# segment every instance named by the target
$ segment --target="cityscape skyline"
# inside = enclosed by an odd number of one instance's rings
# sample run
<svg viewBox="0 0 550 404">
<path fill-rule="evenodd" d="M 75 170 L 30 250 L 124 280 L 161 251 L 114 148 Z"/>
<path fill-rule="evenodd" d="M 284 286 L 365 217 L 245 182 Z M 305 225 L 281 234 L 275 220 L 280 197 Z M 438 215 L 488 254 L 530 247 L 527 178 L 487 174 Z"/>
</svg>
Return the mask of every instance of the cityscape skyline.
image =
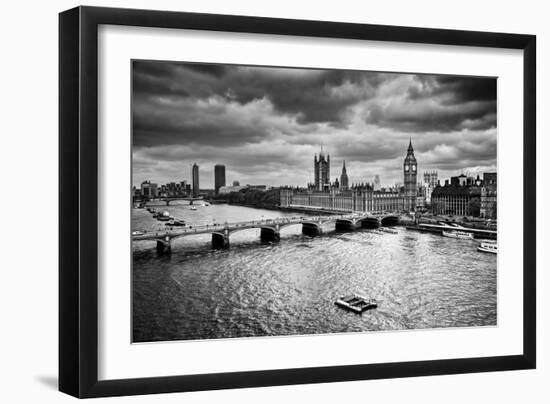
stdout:
<svg viewBox="0 0 550 404">
<path fill-rule="evenodd" d="M 225 171 L 226 165 L 216 164 L 213 171 L 214 179 L 214 187 L 209 187 L 205 186 L 199 182 L 199 176 L 200 166 L 193 162 L 191 174 L 191 180 L 183 179 L 175 179 L 164 182 L 157 183 L 149 179 L 144 180 L 139 184 L 132 184 L 134 189 L 138 189 L 145 184 L 152 184 L 157 187 L 166 186 L 177 184 L 187 184 L 190 194 L 194 195 L 195 191 L 208 190 L 214 191 L 216 195 L 219 189 L 232 182 L 232 186 L 241 186 L 240 181 L 235 179 L 231 181 L 226 182 Z M 446 177 L 439 177 L 438 170 L 429 170 L 423 171 L 419 170 L 416 184 L 419 186 L 429 187 L 431 189 L 439 185 L 446 185 L 455 178 L 461 177 L 474 179 L 482 177 L 487 174 L 487 171 L 474 173 L 461 170 L 453 173 Z M 371 181 L 360 181 L 353 183 L 349 183 L 345 159 L 341 168 L 340 174 L 335 173 L 334 182 L 328 178 L 326 179 L 330 181 L 326 184 L 331 187 L 335 185 L 341 190 L 345 190 L 352 187 L 366 185 L 371 186 L 373 190 L 388 189 L 396 188 L 404 186 L 404 182 L 397 181 L 393 184 L 381 184 L 380 179 L 378 174 L 374 175 Z M 309 182 L 305 184 L 274 186 L 270 184 L 243 184 L 249 186 L 257 186 L 259 185 L 276 188 L 281 187 L 289 187 L 307 189 L 316 191 L 320 185 L 315 182 Z M 314 158 L 315 163 L 314 172 L 319 169 L 317 162 L 318 157 L 315 153 Z M 413 151 L 410 142 L 407 156 Z M 330 171 L 330 160 L 327 164 Z M 415 166 L 418 164 L 414 161 Z"/>
<path fill-rule="evenodd" d="M 298 186 L 311 182 L 311 157 L 323 147 L 332 160 L 333 169 L 339 170 L 345 159 L 350 183 L 371 182 L 377 174 L 383 187 L 401 182 L 401 162 L 403 145 L 412 137 L 418 159 L 423 162 L 420 171 L 438 170 L 441 177 L 450 177 L 458 171 L 474 175 L 496 170 L 496 79 L 486 78 L 332 70 L 261 67 L 170 62 L 133 61 L 133 181 L 135 186 L 145 180 L 163 183 L 179 179 L 191 181 L 191 166 L 195 161 L 201 168 L 201 186 L 214 189 L 214 165 L 226 165 L 226 177 L 229 183 L 236 179 L 242 183 Z"/>
<path fill-rule="evenodd" d="M 216 189 L 216 167 L 224 167 L 224 182 L 230 183 L 235 182 L 246 184 L 259 184 L 277 187 L 283 186 L 302 187 L 307 187 L 308 184 L 314 183 L 313 175 L 309 172 L 301 177 L 307 177 L 308 179 L 305 183 L 297 184 L 281 183 L 283 184 L 274 184 L 267 182 L 259 183 L 261 182 L 254 183 L 243 181 L 235 175 L 232 177 L 225 175 L 235 171 L 228 170 L 226 165 L 218 163 L 212 163 L 205 168 L 196 162 L 189 165 L 189 174 L 174 178 L 170 178 L 159 180 L 155 180 L 153 176 L 145 178 L 138 182 L 133 182 L 132 186 L 139 187 L 141 183 L 146 182 L 161 184 L 177 183 L 183 181 L 192 185 L 193 183 L 193 167 L 196 165 L 200 173 L 200 189 Z M 486 172 L 491 172 L 496 171 L 496 167 L 492 166 L 488 167 L 478 167 L 468 169 L 448 170 L 441 170 L 437 168 L 424 169 L 419 165 L 419 174 L 423 175 L 435 172 L 438 173 L 447 173 L 439 176 L 440 180 L 450 179 L 451 177 L 462 174 L 472 177 L 482 176 Z M 393 183 L 385 183 L 380 179 L 382 176 L 378 173 L 373 173 L 372 178 L 358 178 L 358 176 L 348 174 L 346 168 L 346 177 L 351 178 L 357 178 L 353 181 L 348 179 L 349 185 L 354 184 L 367 183 L 376 186 L 388 188 L 398 185 L 402 185 L 402 178 L 396 178 Z M 333 173 L 329 179 L 332 181 L 341 179 L 341 169 L 345 168 L 346 160 L 343 159 L 340 166 L 329 165 L 333 168 Z M 418 183 L 422 182 L 419 176 Z M 336 165 L 338 161 L 334 163 Z"/>
<path fill-rule="evenodd" d="M 330 156 L 321 151 L 319 155 L 315 154 L 313 164 L 314 182 L 301 187 L 277 187 L 278 201 L 273 200 L 271 192 L 269 205 L 286 208 L 313 207 L 332 210 L 380 212 L 397 211 L 412 213 L 418 210 L 429 209 L 440 214 L 455 214 L 492 219 L 496 219 L 497 197 L 497 172 L 485 172 L 475 178 L 461 174 L 445 180 L 442 187 L 437 171 L 424 171 L 419 179 L 418 162 L 414 153 L 414 148 L 410 137 L 406 155 L 403 160 L 403 183 L 392 187 L 380 187 L 377 175 L 372 182 L 363 182 L 349 185 L 346 166 L 344 160 L 340 176 L 331 181 L 330 176 Z M 141 202 L 143 197 L 147 200 L 152 197 L 174 198 L 191 196 L 195 197 L 230 195 L 226 201 L 239 201 L 243 203 L 245 195 L 238 195 L 242 190 L 263 191 L 271 190 L 271 186 L 264 184 L 247 185 L 243 186 L 234 182 L 233 186 L 225 187 L 225 166 L 217 164 L 215 168 L 215 190 L 210 190 L 199 187 L 199 166 L 195 163 L 192 170 L 193 182 L 191 187 L 185 181 L 158 186 L 147 181 L 141 184 L 141 190 L 133 189 L 133 197 Z M 264 196 L 258 197 L 255 193 L 256 202 L 267 203 Z"/>
<path fill-rule="evenodd" d="M 265 181 L 259 181 L 256 176 L 249 176 L 239 171 L 233 170 L 225 164 L 214 162 L 204 162 L 194 161 L 189 163 L 187 168 L 188 174 L 184 171 L 180 176 L 172 177 L 166 177 L 152 173 L 148 176 L 144 175 L 139 177 L 133 176 L 133 186 L 139 187 L 140 184 L 145 181 L 161 184 L 184 181 L 188 183 L 192 183 L 192 169 L 194 164 L 198 165 L 200 172 L 200 187 L 206 189 L 215 189 L 215 167 L 219 165 L 226 167 L 226 174 L 227 184 L 236 181 L 248 184 L 263 184 L 276 187 L 281 186 L 294 186 L 301 187 L 308 183 L 315 182 L 310 169 L 311 163 L 298 166 L 304 169 L 306 173 L 297 173 L 296 177 L 301 180 L 305 178 L 305 182 L 297 183 L 290 183 L 286 181 L 274 183 L 267 176 Z M 429 169 L 419 165 L 419 173 L 436 171 L 440 174 L 440 178 L 447 178 L 460 174 L 464 174 L 473 177 L 488 172 L 497 171 L 496 164 L 488 166 L 481 166 L 451 169 L 441 169 L 436 166 L 431 166 Z M 398 175 L 390 177 L 381 173 L 368 171 L 367 177 L 358 176 L 352 169 L 348 174 L 349 180 L 349 184 L 362 183 L 375 183 L 377 176 L 381 187 L 390 187 L 402 183 L 402 178 Z M 332 163 L 331 161 L 331 167 L 334 171 L 330 178 L 333 182 L 336 178 L 340 179 L 341 171 L 344 161 L 348 169 L 353 166 L 353 162 L 346 159 L 333 159 L 331 154 Z M 396 158 L 396 164 L 401 164 L 400 158 Z M 391 178 L 386 182 L 384 178 Z M 391 171 L 400 171 L 394 169 Z"/>
<path fill-rule="evenodd" d="M 138 184 L 133 184 L 133 188 L 138 188 L 145 183 L 152 183 L 159 186 L 177 183 L 187 183 L 191 188 L 191 193 L 200 192 L 200 190 L 214 190 L 217 195 L 219 187 L 224 187 L 226 184 L 226 166 L 221 164 L 215 164 L 211 175 L 213 175 L 213 187 L 206 186 L 201 182 L 199 184 L 199 175 L 200 167 L 196 162 L 191 167 L 191 172 L 190 179 L 174 179 L 163 182 L 157 182 L 147 179 Z M 449 175 L 439 177 L 439 170 L 420 170 L 419 167 L 417 185 L 427 185 L 431 188 L 435 187 L 439 182 L 442 185 L 458 175 L 465 176 L 471 178 L 481 177 L 488 172 L 497 171 L 495 170 L 473 172 L 464 170 L 453 172 Z M 363 184 L 372 186 L 374 190 L 387 189 L 403 186 L 404 184 L 399 180 L 392 184 L 382 184 L 379 175 L 375 174 L 371 180 L 350 182 L 347 172 L 345 160 L 343 160 L 341 170 L 334 172 L 334 182 L 343 190 L 355 185 Z M 270 187 L 292 187 L 303 188 L 318 187 L 314 176 L 314 180 L 305 184 L 289 185 L 290 184 L 276 185 L 266 183 L 260 184 L 242 183 L 248 185 L 264 185 Z M 315 163 L 314 172 L 318 170 L 318 155 L 314 154 L 314 161 Z M 239 179 L 233 179 L 227 182 L 227 184 L 231 183 L 235 186 L 240 184 Z M 333 184 L 332 177 L 327 178 L 329 184 Z M 328 171 L 330 171 L 330 158 L 327 164 Z M 323 155 L 323 150 L 319 155 L 319 160 Z M 410 142 L 408 151 L 410 151 L 411 144 Z M 195 184 L 195 172 L 197 181 Z"/>
</svg>

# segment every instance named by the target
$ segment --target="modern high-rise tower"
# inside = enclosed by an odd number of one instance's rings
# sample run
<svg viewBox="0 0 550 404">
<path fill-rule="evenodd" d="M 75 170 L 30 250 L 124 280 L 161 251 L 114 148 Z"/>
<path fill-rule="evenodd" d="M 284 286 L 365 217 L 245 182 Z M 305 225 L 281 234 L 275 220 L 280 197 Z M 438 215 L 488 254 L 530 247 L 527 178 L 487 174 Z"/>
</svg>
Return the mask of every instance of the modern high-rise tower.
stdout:
<svg viewBox="0 0 550 404">
<path fill-rule="evenodd" d="M 318 159 L 316 154 L 314 157 L 314 182 L 315 190 L 320 191 L 324 191 L 330 188 L 330 155 L 325 156 L 322 150 L 320 154 Z"/>
<path fill-rule="evenodd" d="M 413 148 L 412 143 L 412 139 L 410 139 L 406 157 L 405 157 L 403 166 L 404 172 L 404 210 L 411 212 L 415 211 L 416 207 L 417 179 L 417 162 L 415 157 Z"/>
<path fill-rule="evenodd" d="M 347 190 L 349 187 L 349 179 L 346 171 L 345 160 L 344 160 L 343 164 L 342 173 L 340 179 L 340 189 L 343 190 Z"/>
<path fill-rule="evenodd" d="M 218 194 L 220 187 L 222 187 L 226 185 L 225 172 L 225 167 L 224 165 L 216 164 L 214 168 L 214 173 L 215 179 L 214 177 L 215 187 L 215 193 Z"/>
<path fill-rule="evenodd" d="M 192 187 L 193 197 L 198 197 L 200 192 L 199 183 L 199 167 L 195 162 L 192 167 Z"/>
</svg>

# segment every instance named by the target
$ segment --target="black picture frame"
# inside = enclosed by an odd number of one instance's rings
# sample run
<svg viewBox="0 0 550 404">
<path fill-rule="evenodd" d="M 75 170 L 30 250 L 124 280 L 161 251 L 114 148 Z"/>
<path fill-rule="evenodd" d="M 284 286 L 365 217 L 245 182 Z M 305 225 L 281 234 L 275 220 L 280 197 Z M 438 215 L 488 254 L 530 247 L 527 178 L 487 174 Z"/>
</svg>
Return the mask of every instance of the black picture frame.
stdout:
<svg viewBox="0 0 550 404">
<path fill-rule="evenodd" d="M 536 365 L 536 64 L 536 36 L 526 35 L 314 21 L 143 10 L 78 7 L 59 14 L 59 291 L 59 390 L 77 397 L 97 397 L 314 383 L 525 369 L 533 369 Z M 524 154 L 523 217 L 524 223 L 523 246 L 523 355 L 489 357 L 273 370 L 98 381 L 98 174 L 98 28 L 100 24 L 300 36 L 429 44 L 518 49 L 523 51 L 523 134 Z"/>
</svg>

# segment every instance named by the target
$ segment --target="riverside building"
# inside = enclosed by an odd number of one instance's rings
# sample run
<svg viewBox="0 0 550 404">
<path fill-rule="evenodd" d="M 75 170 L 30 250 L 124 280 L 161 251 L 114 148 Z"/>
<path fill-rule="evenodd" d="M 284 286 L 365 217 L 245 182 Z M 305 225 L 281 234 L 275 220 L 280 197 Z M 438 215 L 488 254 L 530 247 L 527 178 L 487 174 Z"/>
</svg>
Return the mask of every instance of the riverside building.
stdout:
<svg viewBox="0 0 550 404">
<path fill-rule="evenodd" d="M 432 193 L 431 202 L 432 212 L 437 215 L 469 216 L 496 219 L 497 194 L 496 181 L 497 177 L 496 173 L 483 173 L 483 179 L 470 177 L 463 174 L 451 178 L 450 183 L 447 179 L 444 186 L 439 185 L 435 187 Z"/>
<path fill-rule="evenodd" d="M 380 187 L 379 183 L 375 185 L 367 183 L 353 184 L 349 185 L 349 179 L 344 161 L 340 178 L 331 183 L 329 178 L 330 172 L 330 155 L 325 156 L 323 152 L 314 156 L 314 183 L 305 188 L 282 187 L 280 191 L 280 207 L 310 207 L 321 208 L 335 211 L 358 212 L 399 212 L 403 211 L 414 212 L 416 208 L 417 196 L 417 164 L 411 140 L 410 140 L 403 166 L 404 186 L 386 188 Z"/>
<path fill-rule="evenodd" d="M 225 167 L 224 165 L 218 164 L 214 166 L 214 170 L 215 193 L 218 194 L 220 188 L 226 186 Z"/>
</svg>

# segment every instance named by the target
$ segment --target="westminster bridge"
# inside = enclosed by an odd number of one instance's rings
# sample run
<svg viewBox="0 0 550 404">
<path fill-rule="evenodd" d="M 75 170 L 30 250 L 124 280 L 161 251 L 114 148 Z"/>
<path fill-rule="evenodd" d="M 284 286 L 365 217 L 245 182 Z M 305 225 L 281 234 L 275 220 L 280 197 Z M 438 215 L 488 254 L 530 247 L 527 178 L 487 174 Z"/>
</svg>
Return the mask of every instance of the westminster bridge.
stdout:
<svg viewBox="0 0 550 404">
<path fill-rule="evenodd" d="M 333 215 L 332 216 L 286 217 L 240 222 L 191 226 L 180 229 L 173 229 L 162 231 L 146 231 L 132 235 L 132 241 L 139 241 L 149 240 L 157 242 L 157 253 L 162 254 L 171 251 L 171 241 L 177 238 L 202 234 L 212 234 L 212 248 L 228 248 L 230 235 L 236 232 L 249 229 L 259 228 L 261 241 L 278 241 L 280 237 L 280 232 L 283 228 L 294 225 L 301 225 L 303 234 L 311 236 L 321 235 L 325 224 L 334 223 L 336 231 L 351 231 L 362 228 L 374 229 L 383 226 L 393 226 L 399 224 L 400 219 L 397 214 L 389 213 L 376 215 L 361 213 Z"/>
</svg>

